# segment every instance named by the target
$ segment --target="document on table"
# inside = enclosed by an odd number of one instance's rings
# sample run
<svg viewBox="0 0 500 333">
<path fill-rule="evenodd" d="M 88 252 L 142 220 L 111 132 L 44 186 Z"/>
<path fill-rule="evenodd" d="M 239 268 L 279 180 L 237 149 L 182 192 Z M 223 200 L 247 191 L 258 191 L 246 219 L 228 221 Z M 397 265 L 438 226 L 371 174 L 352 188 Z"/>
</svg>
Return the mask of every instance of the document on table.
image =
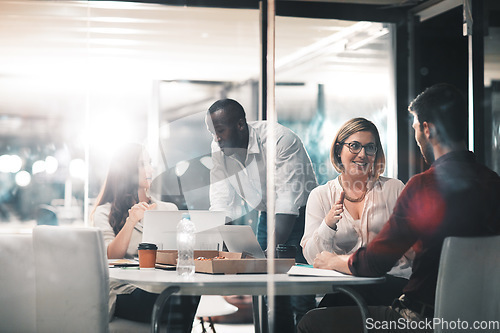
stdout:
<svg viewBox="0 0 500 333">
<path fill-rule="evenodd" d="M 132 259 L 108 259 L 108 263 L 109 267 L 122 267 L 139 266 L 139 264 L 138 260 Z"/>
<path fill-rule="evenodd" d="M 300 265 L 296 265 L 291 267 L 287 274 L 290 275 L 314 276 L 337 277 L 342 277 L 349 276 L 351 275 L 344 274 L 333 270 L 323 269 L 314 268 L 306 266 Z"/>
</svg>

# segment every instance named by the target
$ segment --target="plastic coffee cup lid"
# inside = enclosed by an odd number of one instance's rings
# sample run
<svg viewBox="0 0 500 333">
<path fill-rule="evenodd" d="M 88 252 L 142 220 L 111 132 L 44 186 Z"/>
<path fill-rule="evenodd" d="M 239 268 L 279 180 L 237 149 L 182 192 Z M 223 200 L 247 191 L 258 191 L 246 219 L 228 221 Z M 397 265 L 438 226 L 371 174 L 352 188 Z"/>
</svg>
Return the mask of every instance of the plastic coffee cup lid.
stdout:
<svg viewBox="0 0 500 333">
<path fill-rule="evenodd" d="M 156 244 L 148 243 L 140 243 L 138 247 L 138 250 L 157 250 L 157 246 Z"/>
</svg>

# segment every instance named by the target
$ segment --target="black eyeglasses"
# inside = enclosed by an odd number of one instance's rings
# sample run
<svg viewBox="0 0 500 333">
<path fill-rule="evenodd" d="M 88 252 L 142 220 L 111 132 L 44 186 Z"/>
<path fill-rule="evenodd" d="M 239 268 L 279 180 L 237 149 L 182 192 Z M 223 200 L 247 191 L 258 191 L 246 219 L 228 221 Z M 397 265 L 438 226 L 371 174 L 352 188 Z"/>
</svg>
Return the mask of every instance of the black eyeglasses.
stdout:
<svg viewBox="0 0 500 333">
<path fill-rule="evenodd" d="M 360 153 L 361 149 L 364 148 L 365 150 L 365 154 L 370 156 L 374 156 L 377 152 L 377 148 L 376 144 L 372 143 L 369 143 L 363 146 L 360 142 L 354 141 L 353 141 L 349 143 L 345 142 L 340 145 L 347 145 L 350 152 L 354 154 L 356 154 Z"/>
</svg>

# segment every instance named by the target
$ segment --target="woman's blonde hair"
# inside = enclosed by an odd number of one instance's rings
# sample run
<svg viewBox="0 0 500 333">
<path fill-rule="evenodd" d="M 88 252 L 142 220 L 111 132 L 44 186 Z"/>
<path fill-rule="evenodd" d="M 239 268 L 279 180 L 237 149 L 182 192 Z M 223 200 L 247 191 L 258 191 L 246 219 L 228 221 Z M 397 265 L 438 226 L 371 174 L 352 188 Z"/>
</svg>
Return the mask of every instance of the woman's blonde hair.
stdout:
<svg viewBox="0 0 500 333">
<path fill-rule="evenodd" d="M 370 121 L 364 118 L 358 117 L 360 118 L 353 118 L 342 125 L 336 135 L 331 147 L 330 154 L 330 159 L 337 172 L 341 173 L 345 170 L 340 158 L 340 153 L 343 145 L 350 136 L 358 132 L 367 131 L 371 133 L 374 137 L 377 148 L 374 164 L 374 168 L 372 176 L 376 179 L 385 171 L 385 155 L 381 143 L 379 133 L 376 126 Z"/>
</svg>

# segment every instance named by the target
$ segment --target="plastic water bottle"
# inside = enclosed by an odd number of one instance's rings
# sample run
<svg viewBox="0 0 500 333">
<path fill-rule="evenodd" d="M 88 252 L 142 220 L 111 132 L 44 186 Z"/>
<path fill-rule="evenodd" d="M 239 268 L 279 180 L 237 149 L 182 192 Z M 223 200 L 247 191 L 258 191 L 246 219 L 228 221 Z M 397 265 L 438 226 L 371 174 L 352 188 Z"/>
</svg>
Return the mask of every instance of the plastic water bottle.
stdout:
<svg viewBox="0 0 500 333">
<path fill-rule="evenodd" d="M 193 222 L 192 222 L 188 213 L 184 213 L 180 221 L 177 226 L 177 241 L 178 257 L 176 270 L 178 275 L 184 278 L 189 279 L 193 277 L 195 271 L 194 256 L 195 234 L 195 227 Z"/>
</svg>

